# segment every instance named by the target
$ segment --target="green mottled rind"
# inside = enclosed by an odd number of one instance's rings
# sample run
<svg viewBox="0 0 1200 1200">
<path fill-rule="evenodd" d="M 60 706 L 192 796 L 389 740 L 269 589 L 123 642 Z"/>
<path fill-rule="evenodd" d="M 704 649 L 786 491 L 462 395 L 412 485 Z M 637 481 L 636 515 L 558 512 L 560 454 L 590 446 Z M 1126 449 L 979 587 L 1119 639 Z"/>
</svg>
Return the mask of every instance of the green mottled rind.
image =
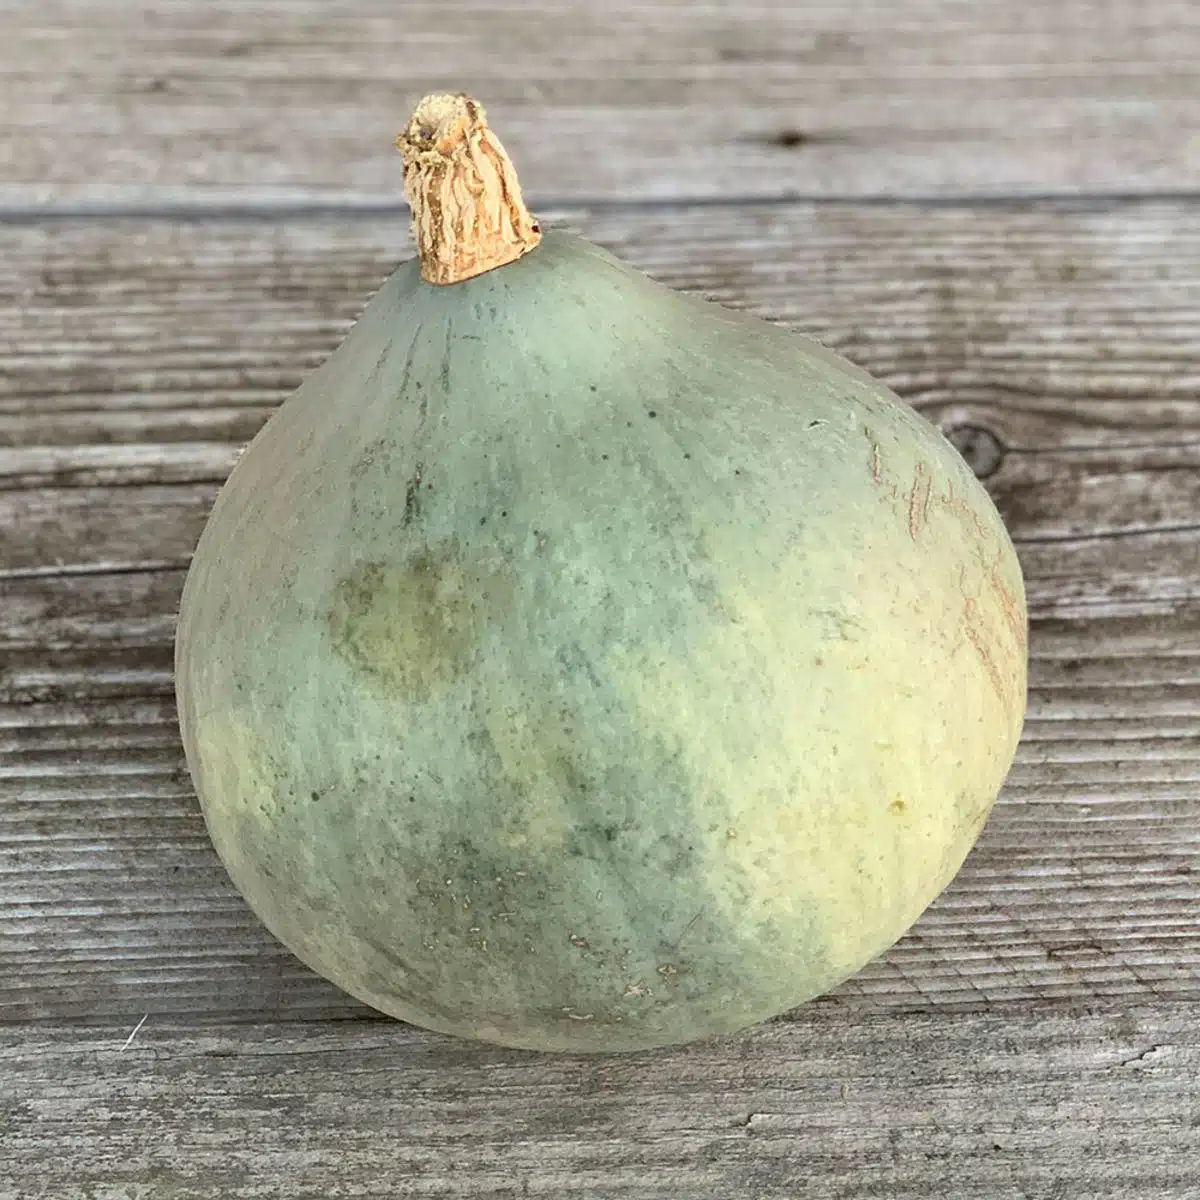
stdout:
<svg viewBox="0 0 1200 1200">
<path fill-rule="evenodd" d="M 953 876 L 981 828 L 1012 759 L 1025 707 L 1025 612 L 1021 573 L 998 513 L 943 436 L 866 375 L 804 337 L 665 289 L 583 241 L 553 233 L 521 261 L 449 288 L 423 284 L 411 262 L 392 275 L 343 344 L 266 425 L 231 474 L 198 548 L 182 602 L 177 661 L 183 740 L 212 838 L 235 883 L 272 932 L 312 967 L 381 1011 L 438 1030 L 527 1048 L 613 1050 L 680 1042 L 742 1028 L 831 988 L 895 941 Z"/>
</svg>

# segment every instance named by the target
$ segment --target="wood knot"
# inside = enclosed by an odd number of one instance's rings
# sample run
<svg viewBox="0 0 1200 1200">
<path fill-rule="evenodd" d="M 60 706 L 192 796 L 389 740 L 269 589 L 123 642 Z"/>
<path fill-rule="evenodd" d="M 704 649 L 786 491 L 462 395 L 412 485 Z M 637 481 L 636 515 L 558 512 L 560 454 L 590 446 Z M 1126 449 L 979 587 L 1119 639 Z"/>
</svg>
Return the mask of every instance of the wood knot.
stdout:
<svg viewBox="0 0 1200 1200">
<path fill-rule="evenodd" d="M 1006 447 L 994 433 L 985 427 L 969 424 L 962 424 L 945 430 L 944 435 L 956 449 L 978 479 L 983 480 L 995 474 L 1002 464 L 1006 453 Z"/>
</svg>

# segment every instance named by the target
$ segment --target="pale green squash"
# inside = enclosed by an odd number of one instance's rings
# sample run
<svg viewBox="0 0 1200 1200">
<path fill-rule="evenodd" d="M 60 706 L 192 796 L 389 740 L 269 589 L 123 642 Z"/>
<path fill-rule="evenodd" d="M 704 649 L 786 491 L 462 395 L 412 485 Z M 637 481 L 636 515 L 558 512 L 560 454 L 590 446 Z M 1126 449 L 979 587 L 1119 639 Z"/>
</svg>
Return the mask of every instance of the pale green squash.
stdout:
<svg viewBox="0 0 1200 1200">
<path fill-rule="evenodd" d="M 954 875 L 978 834 L 1013 758 L 1026 702 L 1026 616 L 1019 563 L 993 504 L 944 436 L 867 375 L 803 336 L 667 289 L 584 241 L 553 231 L 508 263 L 442 287 L 424 281 L 414 260 L 395 271 L 337 351 L 274 415 L 237 464 L 200 541 L 181 604 L 177 689 L 186 751 L 212 839 L 233 880 L 270 930 L 310 966 L 377 1009 L 435 1030 L 540 1049 L 612 1050 L 656 1046 L 737 1030 L 833 988 L 896 940 Z"/>
</svg>

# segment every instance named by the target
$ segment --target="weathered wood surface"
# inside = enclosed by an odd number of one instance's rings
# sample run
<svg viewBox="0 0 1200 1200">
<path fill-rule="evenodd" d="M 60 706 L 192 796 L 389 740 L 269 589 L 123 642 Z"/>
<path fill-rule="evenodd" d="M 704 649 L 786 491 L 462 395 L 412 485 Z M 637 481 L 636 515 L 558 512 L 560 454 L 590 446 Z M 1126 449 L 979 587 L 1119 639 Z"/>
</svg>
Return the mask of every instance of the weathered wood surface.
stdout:
<svg viewBox="0 0 1200 1200">
<path fill-rule="evenodd" d="M 508 1200 L 537 1197 L 600 1200 L 925 1200 L 929 1197 L 986 1197 L 990 1200 L 1189 1200 L 1197 1196 L 1196 1148 L 1200 1133 L 1200 1024 L 1179 1011 L 1083 1017 L 1032 1013 L 931 1018 L 884 1016 L 855 1021 L 815 1008 L 798 1021 L 773 1023 L 739 1039 L 670 1052 L 605 1060 L 526 1056 L 425 1036 L 394 1026 L 288 1024 L 229 1029 L 146 1024 L 125 1047 L 132 1027 L 0 1029 L 0 1162 L 0 1200 L 257 1200 L 267 1196 Z"/>
<path fill-rule="evenodd" d="M 1200 359 L 1200 207 L 1185 203 L 911 207 L 845 203 L 705 206 L 664 215 L 609 210 L 555 215 L 667 280 L 811 329 L 877 372 L 959 439 L 1003 508 L 1023 558 L 1033 615 L 1031 713 L 1017 763 L 995 814 L 959 879 L 900 945 L 837 993 L 845 1012 L 1023 1010 L 1028 1005 L 1200 1004 Z M 288 222 L 48 222 L 0 229 L 0 331 L 7 367 L 0 379 L 0 818 L 0 1019 L 109 1020 L 154 1013 L 293 1018 L 360 1015 L 363 1011 L 275 946 L 231 889 L 205 837 L 178 743 L 172 697 L 171 639 L 182 574 L 213 497 L 242 444 L 310 367 L 326 355 L 393 264 L 410 253 L 402 219 Z"/>
<path fill-rule="evenodd" d="M 0 901 L 0 1200 L 229 1200 L 398 1196 L 880 1200 L 977 1195 L 999 1200 L 1200 1198 L 1200 126 L 1200 29 L 1194 1 L 870 0 L 855 4 L 421 0 L 20 1 L 0 7 Z M 1026 733 L 1000 804 L 962 873 L 904 941 L 833 996 L 722 1044 L 610 1061 L 535 1058 L 431 1037 L 369 1015 L 274 945 L 231 888 L 205 837 L 178 743 L 170 650 L 181 581 L 207 509 L 242 443 L 335 343 L 409 244 L 392 136 L 421 92 L 466 87 L 485 101 L 541 215 L 583 231 L 669 282 L 809 329 L 883 377 L 947 431 L 986 480 L 1018 542 L 1032 601 L 1031 704 Z"/>
<path fill-rule="evenodd" d="M 389 201 L 400 192 L 400 167 L 388 145 L 424 91 L 470 89 L 489 107 L 534 198 L 949 194 L 1005 192 L 1195 190 L 1200 182 L 1200 26 L 1192 0 L 1059 0 L 861 0 L 857 3 L 695 3 L 690 0 L 504 0 L 500 2 L 359 0 L 158 0 L 153 5 L 116 0 L 28 0 L 0 7 L 0 106 L 6 128 L 6 159 L 0 169 L 0 204 L 31 204 Z"/>
<path fill-rule="evenodd" d="M 1200 203 L 1094 202 L 945 205 L 829 203 L 721 204 L 654 210 L 604 207 L 542 210 L 543 219 L 588 235 L 666 282 L 802 326 L 880 375 L 944 425 L 982 422 L 1017 449 L 1078 449 L 1105 444 L 1177 446 L 1200 428 Z M 148 481 L 170 479 L 170 464 L 153 465 L 168 443 L 241 441 L 334 345 L 393 266 L 412 254 L 406 214 L 376 219 L 350 216 L 284 221 L 45 221 L 0 226 L 0 447 L 150 444 Z M 0 477 L 12 485 L 18 460 L 6 453 Z"/>
</svg>

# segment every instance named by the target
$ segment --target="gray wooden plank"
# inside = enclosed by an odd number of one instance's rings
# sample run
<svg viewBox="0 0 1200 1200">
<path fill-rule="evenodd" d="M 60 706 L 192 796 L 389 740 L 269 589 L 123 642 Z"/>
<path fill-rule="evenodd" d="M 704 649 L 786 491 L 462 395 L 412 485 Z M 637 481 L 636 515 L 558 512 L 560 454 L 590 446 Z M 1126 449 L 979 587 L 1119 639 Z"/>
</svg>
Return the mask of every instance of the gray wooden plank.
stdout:
<svg viewBox="0 0 1200 1200">
<path fill-rule="evenodd" d="M 881 377 L 943 427 L 979 426 L 1012 450 L 1077 449 L 1101 445 L 1174 447 L 1200 433 L 1200 204 L 1142 202 L 1091 206 L 1053 204 L 912 206 L 846 203 L 696 206 L 666 213 L 636 208 L 544 212 L 547 223 L 580 232 L 669 284 L 806 329 Z M 56 221 L 0 228 L 0 447 L 245 442 L 286 394 L 328 354 L 390 270 L 413 252 L 405 220 L 399 216 L 278 222 Z M 12 482 L 16 459 L 6 455 L 2 486 Z"/>
<path fill-rule="evenodd" d="M 425 0 L 398 8 L 389 0 L 163 0 L 149 8 L 113 0 L 48 0 L 0 8 L 0 108 L 5 113 L 9 156 L 0 187 L 0 204 L 378 201 L 398 196 L 401 176 L 390 139 L 427 90 L 470 89 L 488 106 L 533 199 L 811 194 L 868 195 L 1195 189 L 1200 178 L 1200 145 L 1193 118 L 1200 99 L 1200 29 L 1191 3 L 1147 0 L 1135 5 L 1083 0 L 1047 5 L 1031 0 L 782 3 L 696 4 L 686 0 L 561 0 L 550 6 L 523 1 Z"/>
<path fill-rule="evenodd" d="M 546 1197 L 586 1200 L 923 1200 L 930 1196 L 986 1196 L 993 1200 L 1086 1196 L 1090 1200 L 1191 1200 L 1200 1174 L 1200 1028 L 1196 1008 L 1162 1006 L 1110 1017 L 1023 1012 L 932 1018 L 908 1014 L 856 1017 L 818 1007 L 742 1036 L 675 1051 L 605 1059 L 520 1054 L 422 1035 L 390 1023 L 183 1028 L 150 1020 L 128 1041 L 138 1018 L 102 1028 L 0 1029 L 0 1156 L 5 1161 L 2 1200 L 257 1200 L 262 1197 L 436 1197 L 487 1200 Z"/>
<path fill-rule="evenodd" d="M 1112 471 L 1098 478 L 1087 476 L 1087 463 L 1063 456 L 1060 475 L 1034 490 L 1019 490 L 1019 457 L 1013 454 L 1008 472 L 991 487 L 1021 553 L 1030 610 L 1039 616 L 1084 604 L 1135 601 L 1149 605 L 1187 600 L 1200 594 L 1200 541 L 1195 500 L 1200 482 L 1193 470 L 1154 470 L 1145 453 L 1125 476 Z M 91 573 L 157 566 L 172 568 L 185 565 L 204 525 L 221 480 L 173 485 L 121 485 L 0 491 L 0 588 L 9 580 L 55 573 Z M 1099 512 L 1091 516 L 1102 528 L 1088 528 L 1088 500 Z M 1101 489 L 1107 483 L 1107 505 Z"/>
<path fill-rule="evenodd" d="M 0 534 L 0 574 L 57 563 L 65 567 L 89 565 L 121 552 L 136 564 L 157 545 L 162 557 L 186 558 L 217 487 L 226 478 L 241 450 L 242 442 L 20 447 L 0 450 L 0 512 L 8 518 L 8 536 Z M 986 455 L 987 482 L 1014 535 L 1022 543 L 1082 540 L 1200 527 L 1200 439 L 1168 445 L 1139 443 L 1093 447 L 998 447 L 996 451 L 967 448 L 969 453 Z M 177 536 L 164 540 L 158 528 L 132 527 L 133 508 L 157 510 Z M 84 531 L 85 514 L 92 526 L 111 516 L 109 539 L 99 529 Z M 989 428 L 968 425 L 972 437 L 995 439 Z M 967 440 L 962 426 L 944 426 L 951 439 Z M 1115 444 L 1119 428 L 1114 421 L 1107 429 Z M 79 515 L 67 523 L 65 514 L 77 510 Z M 54 547 L 56 528 L 63 546 Z M 110 549 L 102 549 L 106 540 L 116 540 Z"/>
</svg>

